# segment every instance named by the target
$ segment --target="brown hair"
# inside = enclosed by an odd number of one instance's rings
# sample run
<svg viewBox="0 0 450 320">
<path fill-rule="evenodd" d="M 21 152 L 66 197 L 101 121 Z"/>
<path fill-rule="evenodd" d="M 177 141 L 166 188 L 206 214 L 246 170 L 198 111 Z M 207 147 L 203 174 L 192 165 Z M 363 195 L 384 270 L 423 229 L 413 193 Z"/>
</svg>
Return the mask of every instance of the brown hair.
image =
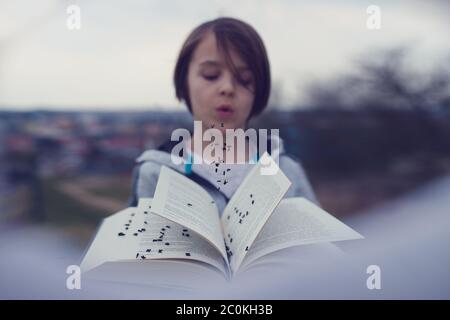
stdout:
<svg viewBox="0 0 450 320">
<path fill-rule="evenodd" d="M 222 17 L 204 23 L 195 28 L 186 39 L 180 51 L 176 64 L 174 72 L 174 81 L 176 96 L 180 101 L 184 100 L 190 112 L 192 113 L 192 109 L 190 101 L 187 80 L 188 70 L 192 55 L 197 46 L 207 32 L 212 31 L 215 36 L 219 50 L 224 53 L 227 64 L 231 69 L 237 80 L 242 82 L 236 68 L 233 64 L 228 51 L 231 48 L 235 49 L 240 56 L 249 67 L 254 79 L 254 101 L 250 115 L 250 118 L 261 113 L 267 105 L 270 93 L 271 84 L 270 67 L 265 47 L 263 41 L 253 27 L 242 21 L 234 18 Z"/>
</svg>

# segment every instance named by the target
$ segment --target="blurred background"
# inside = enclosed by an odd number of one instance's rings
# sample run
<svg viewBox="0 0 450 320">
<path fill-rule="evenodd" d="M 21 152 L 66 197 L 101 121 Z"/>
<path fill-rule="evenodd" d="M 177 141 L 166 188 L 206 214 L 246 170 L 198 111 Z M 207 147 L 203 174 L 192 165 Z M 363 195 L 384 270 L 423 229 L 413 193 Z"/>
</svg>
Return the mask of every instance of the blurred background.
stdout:
<svg viewBox="0 0 450 320">
<path fill-rule="evenodd" d="M 273 76 L 272 91 L 268 110 L 252 122 L 256 128 L 279 128 L 288 151 L 301 161 L 323 208 L 343 221 L 417 191 L 421 187 L 450 175 L 450 47 L 448 39 L 450 4 L 446 1 L 257 1 L 140 1 L 97 0 L 49 1 L 0 0 L 0 223 L 6 231 L 25 226 L 52 232 L 82 251 L 86 247 L 102 219 L 126 206 L 131 190 L 131 171 L 139 154 L 164 142 L 175 128 L 190 127 L 192 120 L 184 105 L 176 101 L 171 77 L 177 54 L 185 37 L 199 23 L 220 16 L 233 16 L 249 22 L 261 35 L 267 47 Z M 67 9 L 74 4 L 79 10 L 80 29 L 73 28 L 74 11 Z M 379 17 L 367 8 L 371 5 L 379 9 Z M 379 25 L 374 29 L 370 19 L 378 19 Z"/>
</svg>

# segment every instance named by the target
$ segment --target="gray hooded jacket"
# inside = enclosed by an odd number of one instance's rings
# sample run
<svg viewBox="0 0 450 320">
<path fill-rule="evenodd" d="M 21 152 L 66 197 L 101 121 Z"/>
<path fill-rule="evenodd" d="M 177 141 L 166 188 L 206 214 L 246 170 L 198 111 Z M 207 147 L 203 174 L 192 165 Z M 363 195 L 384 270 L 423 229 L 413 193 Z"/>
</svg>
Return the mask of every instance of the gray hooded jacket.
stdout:
<svg viewBox="0 0 450 320">
<path fill-rule="evenodd" d="M 156 187 L 160 171 L 162 166 L 166 166 L 190 178 L 204 188 L 211 196 L 217 205 L 219 212 L 223 211 L 229 199 L 226 194 L 210 181 L 209 177 L 202 176 L 202 172 L 187 171 L 184 164 L 177 165 L 172 162 L 171 157 L 172 148 L 179 142 L 168 141 L 156 150 L 148 150 L 136 159 L 137 164 L 133 173 L 133 192 L 130 201 L 130 206 L 136 206 L 139 198 L 144 197 L 153 197 Z M 317 200 L 306 175 L 300 163 L 287 154 L 285 152 L 282 139 L 278 137 L 275 139 L 268 139 L 268 150 L 272 150 L 272 154 L 275 154 L 273 150 L 278 149 L 279 155 L 279 167 L 289 179 L 292 183 L 284 197 L 304 197 L 319 205 Z M 242 181 L 244 177 L 239 177 Z"/>
</svg>

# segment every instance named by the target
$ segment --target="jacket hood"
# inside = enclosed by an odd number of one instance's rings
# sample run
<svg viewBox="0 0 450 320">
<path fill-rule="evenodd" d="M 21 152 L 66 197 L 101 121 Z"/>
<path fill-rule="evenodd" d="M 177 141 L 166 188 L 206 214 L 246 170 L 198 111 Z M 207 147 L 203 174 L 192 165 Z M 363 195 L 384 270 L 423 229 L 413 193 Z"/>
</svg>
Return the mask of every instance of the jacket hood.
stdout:
<svg viewBox="0 0 450 320">
<path fill-rule="evenodd" d="M 185 172 L 185 168 L 184 161 L 181 157 L 175 156 L 182 161 L 180 164 L 176 164 L 172 161 L 171 154 L 172 148 L 180 142 L 176 141 L 171 141 L 169 140 L 157 149 L 153 149 L 144 151 L 136 160 L 137 163 L 140 163 L 149 161 L 164 165 L 183 173 Z M 285 153 L 285 150 L 283 140 L 278 136 L 272 136 L 267 138 L 267 149 L 271 151 L 269 154 L 273 154 L 277 152 L 280 156 Z"/>
</svg>

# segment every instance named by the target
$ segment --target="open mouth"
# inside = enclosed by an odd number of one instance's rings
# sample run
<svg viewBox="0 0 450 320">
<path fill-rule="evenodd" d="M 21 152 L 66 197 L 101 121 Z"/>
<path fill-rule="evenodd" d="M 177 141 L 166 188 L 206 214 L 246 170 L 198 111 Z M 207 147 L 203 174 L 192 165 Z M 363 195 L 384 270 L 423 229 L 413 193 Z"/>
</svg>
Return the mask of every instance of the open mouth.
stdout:
<svg viewBox="0 0 450 320">
<path fill-rule="evenodd" d="M 231 106 L 224 105 L 219 107 L 216 110 L 219 115 L 219 116 L 224 117 L 232 115 L 234 111 L 233 110 L 231 107 Z"/>
</svg>

